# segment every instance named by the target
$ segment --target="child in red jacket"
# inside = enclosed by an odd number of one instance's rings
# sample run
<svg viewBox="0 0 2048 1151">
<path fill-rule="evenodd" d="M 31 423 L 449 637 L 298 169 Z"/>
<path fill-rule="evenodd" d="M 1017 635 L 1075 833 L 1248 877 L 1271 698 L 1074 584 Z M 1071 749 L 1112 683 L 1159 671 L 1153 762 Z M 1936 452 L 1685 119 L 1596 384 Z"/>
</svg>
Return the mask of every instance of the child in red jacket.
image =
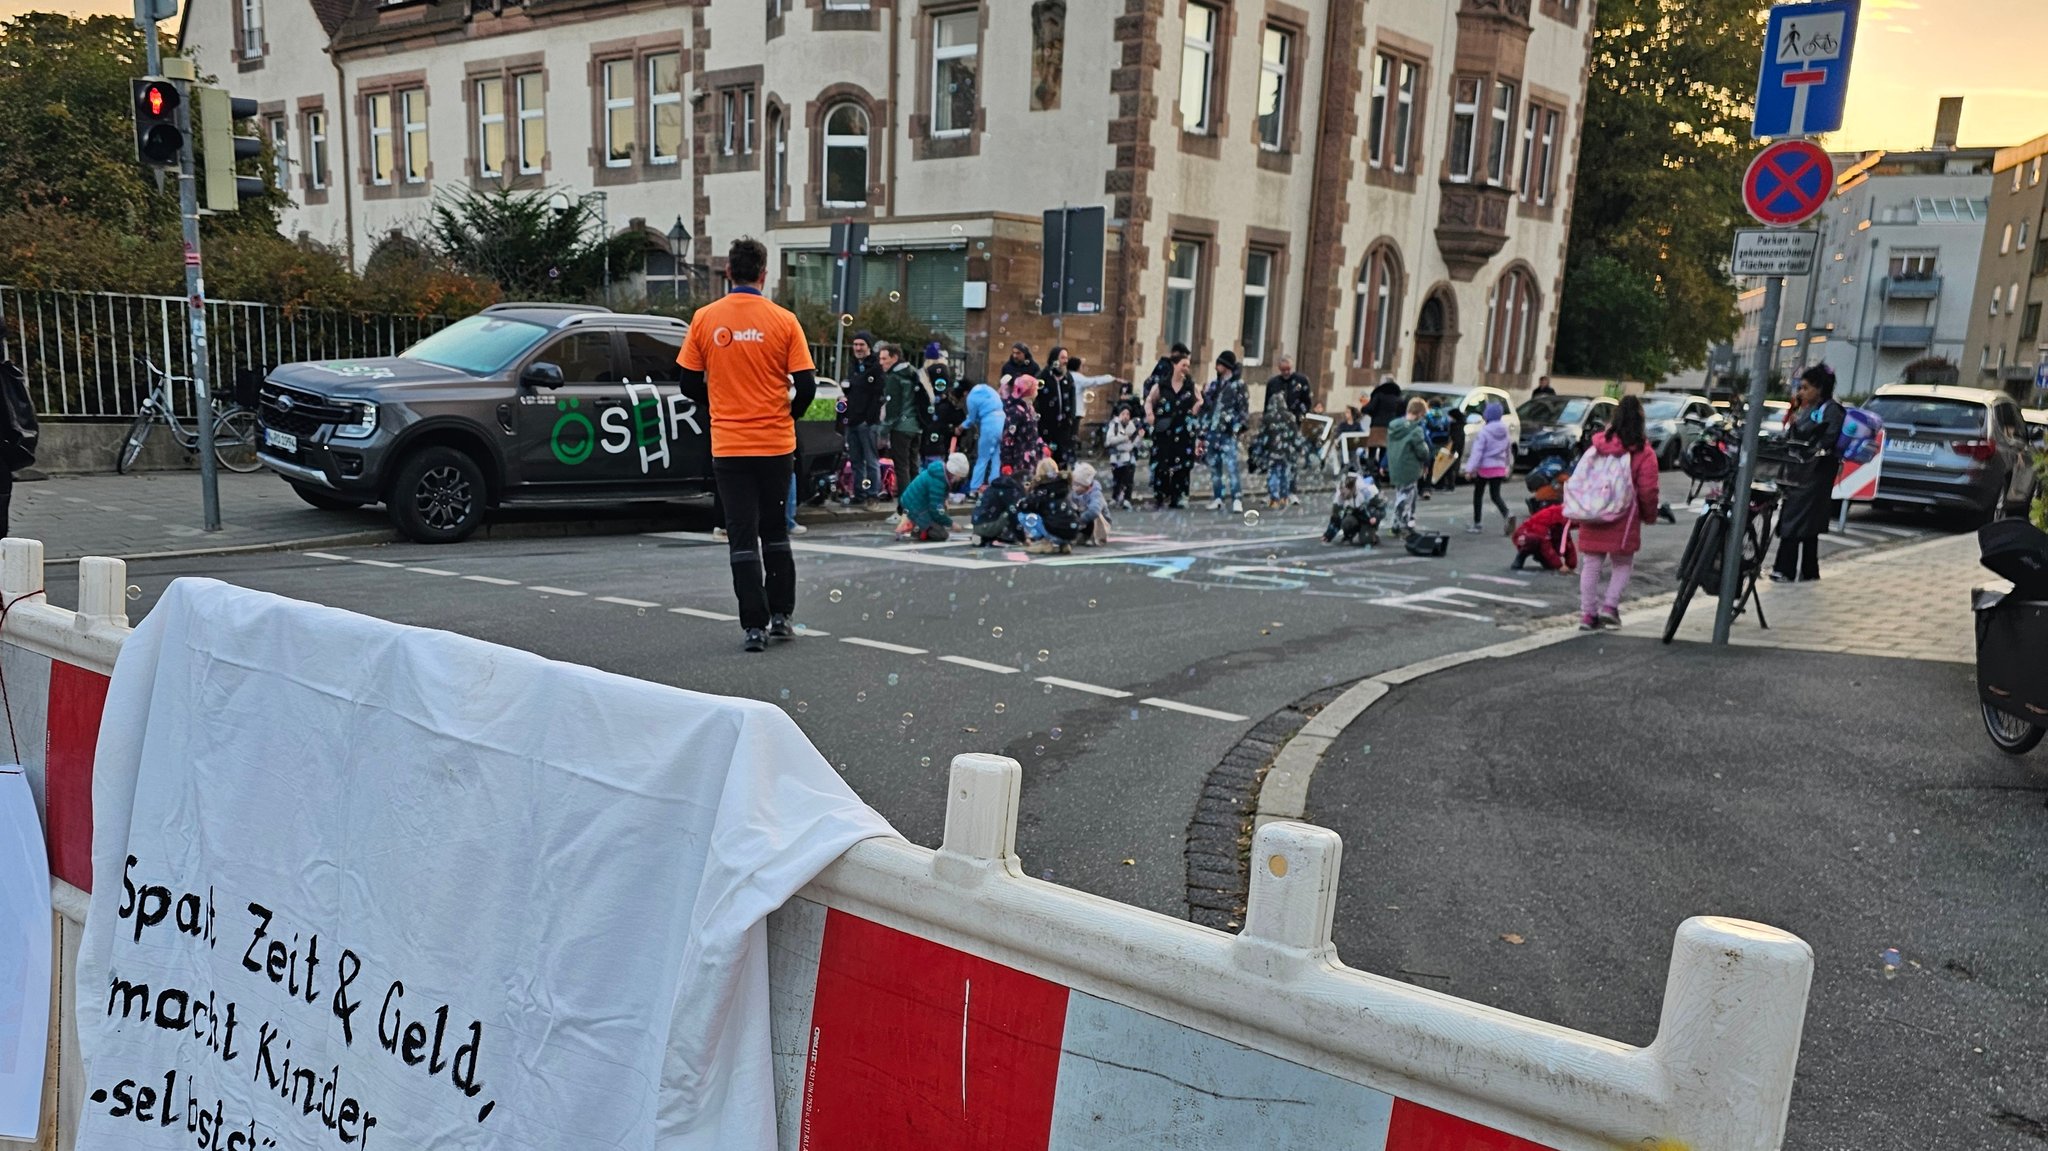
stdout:
<svg viewBox="0 0 2048 1151">
<path fill-rule="evenodd" d="M 1545 571 L 1571 571 L 1577 568 L 1577 554 L 1561 504 L 1552 504 L 1543 508 L 1517 526 L 1512 538 L 1518 552 L 1512 566 L 1513 570 L 1525 570 L 1525 563 L 1533 557 Z"/>
</svg>

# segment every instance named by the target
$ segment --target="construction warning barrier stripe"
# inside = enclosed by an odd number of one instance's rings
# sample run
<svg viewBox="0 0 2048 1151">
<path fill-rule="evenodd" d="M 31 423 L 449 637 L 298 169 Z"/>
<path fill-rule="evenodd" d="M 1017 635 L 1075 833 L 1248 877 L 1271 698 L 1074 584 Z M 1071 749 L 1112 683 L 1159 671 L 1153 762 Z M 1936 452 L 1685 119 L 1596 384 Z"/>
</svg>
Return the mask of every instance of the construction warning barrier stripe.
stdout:
<svg viewBox="0 0 2048 1151">
<path fill-rule="evenodd" d="M 1321 1146 L 1412 1151 L 1610 1151 L 1614 1147 L 1764 1151 L 1781 1146 L 1812 968 L 1811 950 L 1796 937 L 1763 925 L 1717 918 L 1688 919 L 1677 931 L 1657 1039 L 1641 1049 L 1343 967 L 1330 940 L 1343 845 L 1333 831 L 1284 820 L 1259 828 L 1251 848 L 1252 887 L 1243 931 L 1235 936 L 1026 877 L 1014 851 L 1022 768 L 1009 758 L 966 754 L 953 762 L 943 843 L 936 851 L 889 839 L 858 843 L 770 919 L 772 1014 L 782 1141 L 786 1151 L 912 1147 L 1005 1151 L 1202 1146 Z M 0 655 L 14 735 L 45 810 L 60 925 L 60 1069 L 44 1146 L 66 1150 L 81 1101 L 71 1002 L 91 843 L 91 755 L 109 674 L 126 633 L 123 564 L 82 560 L 77 613 L 45 602 L 40 544 L 11 539 L 0 545 Z"/>
</svg>

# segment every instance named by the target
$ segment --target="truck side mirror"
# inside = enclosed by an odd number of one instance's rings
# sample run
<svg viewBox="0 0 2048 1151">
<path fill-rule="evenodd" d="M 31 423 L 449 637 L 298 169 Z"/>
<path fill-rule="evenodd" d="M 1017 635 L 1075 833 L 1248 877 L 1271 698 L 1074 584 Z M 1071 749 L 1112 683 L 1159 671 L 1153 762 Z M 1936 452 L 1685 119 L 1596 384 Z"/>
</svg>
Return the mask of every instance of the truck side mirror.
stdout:
<svg viewBox="0 0 2048 1151">
<path fill-rule="evenodd" d="M 521 375 L 521 383 L 528 386 L 553 389 L 563 387 L 565 380 L 561 367 L 551 362 L 539 361 L 529 365 Z"/>
</svg>

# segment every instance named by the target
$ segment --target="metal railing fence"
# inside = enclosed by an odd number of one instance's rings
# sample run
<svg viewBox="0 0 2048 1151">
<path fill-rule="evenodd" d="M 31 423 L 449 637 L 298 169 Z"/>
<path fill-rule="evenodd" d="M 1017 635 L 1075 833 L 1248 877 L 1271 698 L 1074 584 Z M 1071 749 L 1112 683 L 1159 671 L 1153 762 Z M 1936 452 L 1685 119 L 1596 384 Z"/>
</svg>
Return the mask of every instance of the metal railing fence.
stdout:
<svg viewBox="0 0 2048 1151">
<path fill-rule="evenodd" d="M 192 361 L 185 299 L 174 296 L 21 288 L 0 284 L 0 356 L 21 366 L 39 416 L 114 419 L 133 415 L 149 384 L 142 357 L 180 377 L 191 375 Z M 216 397 L 232 398 L 239 373 L 297 361 L 393 355 L 452 321 L 448 317 L 350 313 L 244 301 L 209 300 L 205 303 L 211 352 L 208 379 Z M 191 410 L 188 386 L 171 397 L 178 411 Z"/>
</svg>

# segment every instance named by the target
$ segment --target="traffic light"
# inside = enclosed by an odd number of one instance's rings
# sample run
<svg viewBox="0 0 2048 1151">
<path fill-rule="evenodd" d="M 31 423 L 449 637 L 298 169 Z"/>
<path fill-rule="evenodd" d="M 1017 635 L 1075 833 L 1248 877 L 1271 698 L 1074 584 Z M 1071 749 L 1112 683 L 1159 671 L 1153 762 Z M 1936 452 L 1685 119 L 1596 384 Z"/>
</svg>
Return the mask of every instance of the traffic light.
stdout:
<svg viewBox="0 0 2048 1151">
<path fill-rule="evenodd" d="M 136 153 L 140 164 L 152 167 L 177 167 L 185 135 L 176 125 L 176 114 L 182 102 L 177 85 L 162 77 L 143 77 L 132 80 Z"/>
<path fill-rule="evenodd" d="M 195 87 L 198 141 L 196 158 L 201 168 L 200 207 L 216 212 L 238 211 L 241 201 L 265 195 L 266 187 L 263 178 L 237 174 L 238 161 L 259 156 L 262 148 L 259 138 L 235 134 L 237 124 L 258 114 L 256 100 L 230 96 L 225 90 L 211 87 Z"/>
</svg>

